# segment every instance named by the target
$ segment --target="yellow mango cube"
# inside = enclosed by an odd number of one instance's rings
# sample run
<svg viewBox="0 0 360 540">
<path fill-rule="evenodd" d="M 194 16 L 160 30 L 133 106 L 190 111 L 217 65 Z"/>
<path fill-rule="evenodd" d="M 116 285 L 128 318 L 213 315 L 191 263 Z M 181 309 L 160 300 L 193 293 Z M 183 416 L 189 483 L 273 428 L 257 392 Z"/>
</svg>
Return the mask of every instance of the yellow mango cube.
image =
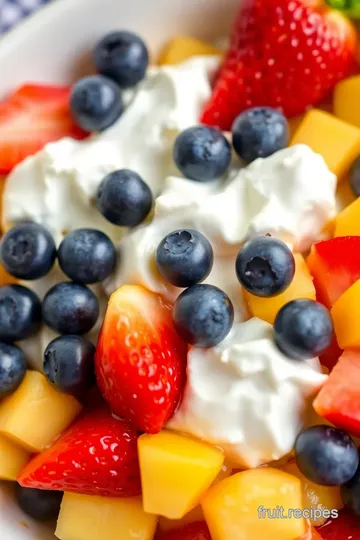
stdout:
<svg viewBox="0 0 360 540">
<path fill-rule="evenodd" d="M 223 51 L 207 43 L 192 37 L 186 36 L 177 36 L 170 41 L 166 46 L 161 55 L 159 62 L 160 65 L 173 65 L 178 64 L 194 56 L 205 55 L 221 55 Z"/>
<path fill-rule="evenodd" d="M 157 524 L 157 516 L 146 514 L 143 509 L 141 498 L 117 498 L 83 495 L 65 492 L 63 497 L 55 535 L 61 540 L 97 540 L 101 539 L 108 540 L 153 540 Z"/>
<path fill-rule="evenodd" d="M 143 496 L 144 511 L 173 519 L 181 519 L 190 511 L 198 505 L 202 496 L 211 485 L 223 466 L 224 456 L 220 450 L 210 445 L 183 435 L 165 430 L 155 435 L 144 434 L 139 437 L 138 446 Z"/>
<path fill-rule="evenodd" d="M 30 458 L 30 454 L 25 450 L 6 437 L 0 434 L 0 480 L 16 481 L 17 478 L 20 472 Z"/>
<path fill-rule="evenodd" d="M 326 509 L 330 510 L 341 510 L 344 506 L 341 497 L 339 487 L 331 487 L 318 485 L 310 481 L 304 476 L 302 474 L 293 460 L 281 468 L 283 471 L 293 475 L 300 479 L 302 485 L 304 500 L 304 508 L 309 510 L 313 509 L 312 515 L 309 518 L 311 524 L 317 527 L 325 523 L 326 519 L 322 514 L 322 510 Z M 314 510 L 318 510 L 319 515 L 315 514 Z"/>
<path fill-rule="evenodd" d="M 20 385 L 15 392 L 0 403 L 0 432 L 13 440 L 22 447 L 33 452 L 38 452 L 48 445 L 69 426 L 81 410 L 81 406 L 76 399 L 71 396 L 58 392 L 47 380 L 43 374 L 35 371 L 28 371 Z"/>
<path fill-rule="evenodd" d="M 360 74 L 346 79 L 337 84 L 334 91 L 334 114 L 341 119 L 360 128 L 360 111 L 359 106 L 360 84 Z"/>
<path fill-rule="evenodd" d="M 204 521 L 204 517 L 203 512 L 201 506 L 196 506 L 194 509 L 187 513 L 184 517 L 179 520 L 168 519 L 164 517 L 159 517 L 159 525 L 160 529 L 164 531 L 171 530 L 184 527 L 190 523 L 201 521 Z M 223 467 L 219 473 L 216 477 L 212 485 L 214 485 L 218 483 L 232 474 L 232 467 L 224 463 Z"/>
<path fill-rule="evenodd" d="M 353 202 L 338 214 L 335 219 L 335 229 L 334 236 L 360 236 L 360 197 Z"/>
<path fill-rule="evenodd" d="M 287 540 L 294 540 L 302 537 L 306 531 L 306 522 L 303 518 L 295 517 L 288 512 L 294 509 L 302 510 L 303 506 L 302 495 L 302 487 L 299 479 L 282 471 L 269 467 L 264 467 L 240 472 L 222 481 L 207 492 L 202 501 L 203 512 L 211 534 L 212 540 L 262 540 L 266 539 Z M 272 511 L 281 506 L 287 519 L 268 516 L 266 510 Z"/>
<path fill-rule="evenodd" d="M 292 138 L 291 145 L 300 144 L 308 145 L 313 151 L 322 155 L 329 169 L 337 176 L 339 180 L 343 178 L 355 159 L 360 153 L 360 129 L 337 118 L 329 113 L 316 109 L 312 109 L 307 114 Z"/>
<path fill-rule="evenodd" d="M 341 349 L 353 348 L 360 347 L 360 280 L 357 280 L 350 288 L 346 290 L 334 304 L 331 310 L 336 337 L 339 345 Z"/>
<path fill-rule="evenodd" d="M 9 274 L 5 269 L 1 263 L 0 264 L 0 286 L 8 285 L 17 283 L 18 282 L 17 278 L 14 277 Z"/>
<path fill-rule="evenodd" d="M 301 254 L 294 254 L 296 267 L 295 274 L 292 283 L 284 292 L 277 296 L 270 298 L 264 298 L 256 296 L 244 290 L 244 296 L 248 306 L 249 311 L 252 316 L 257 317 L 273 324 L 277 314 L 282 307 L 287 303 L 293 300 L 301 298 L 316 299 L 316 293 L 312 278 L 306 264 L 305 260 Z"/>
</svg>

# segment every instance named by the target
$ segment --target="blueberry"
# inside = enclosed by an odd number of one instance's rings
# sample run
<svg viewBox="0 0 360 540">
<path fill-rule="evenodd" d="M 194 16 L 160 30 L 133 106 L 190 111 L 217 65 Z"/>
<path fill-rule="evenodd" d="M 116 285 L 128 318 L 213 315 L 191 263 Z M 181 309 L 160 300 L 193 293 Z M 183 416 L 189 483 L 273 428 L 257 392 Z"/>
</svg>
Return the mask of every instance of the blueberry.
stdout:
<svg viewBox="0 0 360 540">
<path fill-rule="evenodd" d="M 56 258 L 56 249 L 54 241 L 49 231 L 39 224 L 33 223 L 24 223 L 16 226 L 9 230 L 3 237 L 0 244 L 0 258 L 3 265 L 8 272 L 17 278 L 27 280 L 34 280 L 45 276 L 51 269 Z"/>
<path fill-rule="evenodd" d="M 111 80 L 100 75 L 92 75 L 84 78 L 80 80 L 73 86 L 70 98 L 70 106 L 72 115 L 75 122 L 82 128 L 87 131 L 103 131 L 112 125 L 122 114 L 124 107 L 121 92 L 118 86 Z"/>
<path fill-rule="evenodd" d="M 94 361 L 95 348 L 93 344 L 82 336 L 74 335 L 65 335 L 57 338 L 50 342 L 45 351 L 44 356 L 44 372 L 48 380 L 58 388 L 62 392 L 74 395 L 76 397 L 81 397 L 95 384 Z"/>
<path fill-rule="evenodd" d="M 289 137 L 289 130 L 287 121 L 283 114 L 276 110 L 269 107 L 254 107 L 243 112 L 235 119 L 232 129 L 233 146 L 240 158 L 249 163 L 258 158 L 265 158 L 284 148 L 288 145 Z"/>
<path fill-rule="evenodd" d="M 97 299 L 93 292 L 85 286 L 80 284 L 67 282 L 62 282 L 51 288 L 46 295 L 43 301 L 43 314 L 44 322 L 51 328 L 62 334 L 83 334 L 91 330 L 98 318 L 99 314 L 99 304 Z"/>
<path fill-rule="evenodd" d="M 114 269 L 116 262 L 116 251 L 114 246 L 110 239 L 103 232 L 93 229 L 78 229 L 71 232 L 61 243 L 58 252 L 58 257 L 60 266 L 64 273 L 73 280 L 82 283 L 89 284 L 102 281 L 111 274 Z"/>
<path fill-rule="evenodd" d="M 46 521 L 57 518 L 59 513 L 63 494 L 62 492 L 36 489 L 23 487 L 16 483 L 15 486 L 15 497 L 21 509 L 29 516 L 39 521 Z"/>
<path fill-rule="evenodd" d="M 349 173 L 349 178 L 350 184 L 354 194 L 358 197 L 360 196 L 360 155 L 355 161 L 352 166 Z"/>
<path fill-rule="evenodd" d="M 97 45 L 93 55 L 94 63 L 98 72 L 107 77 L 113 80 L 122 88 L 128 88 L 134 86 L 144 78 L 149 62 L 149 54 L 147 48 L 142 39 L 132 32 L 126 31 L 116 31 L 106 35 Z"/>
<path fill-rule="evenodd" d="M 350 480 L 355 474 L 359 463 L 359 457 L 357 448 L 354 442 L 351 438 L 345 431 L 325 425 L 317 425 L 303 430 L 298 436 L 295 443 L 295 455 L 298 468 L 307 479 L 319 485 L 332 486 L 336 486 L 344 484 Z"/>
<path fill-rule="evenodd" d="M 98 209 L 107 220 L 116 225 L 131 227 L 138 225 L 147 217 L 152 207 L 153 201 L 151 190 L 138 174 L 131 170 L 123 169 L 112 172 L 107 175 L 99 186 L 96 203 Z"/>
<path fill-rule="evenodd" d="M 358 517 L 360 517 L 360 463 L 355 474 L 351 480 L 347 483 L 341 486 L 341 497 L 345 507 Z"/>
<path fill-rule="evenodd" d="M 245 289 L 252 294 L 261 297 L 270 297 L 275 296 L 285 291 L 292 281 L 295 271 L 295 261 L 292 253 L 285 243 L 278 239 L 267 236 L 256 238 L 247 242 L 240 250 L 237 256 L 236 263 L 236 272 L 238 280 Z"/>
<path fill-rule="evenodd" d="M 231 158 L 231 146 L 220 130 L 211 127 L 201 126 L 197 126 L 188 128 L 178 135 L 175 141 L 173 152 L 173 158 L 178 168 L 185 177 L 192 180 L 200 182 L 209 182 L 223 175 L 230 166 Z"/>
<path fill-rule="evenodd" d="M 24 353 L 17 347 L 6 343 L 0 342 L 0 399 L 14 392 L 23 380 L 26 372 L 26 362 Z"/>
<path fill-rule="evenodd" d="M 173 313 L 173 320 L 175 328 L 182 339 L 187 342 L 198 347 L 211 347 L 216 345 L 222 341 L 228 334 L 231 330 L 234 318 L 234 311 L 233 306 L 228 296 L 221 290 L 214 286 L 206 284 L 197 284 L 183 291 L 177 299 L 174 306 Z"/>
<path fill-rule="evenodd" d="M 11 342 L 24 339 L 34 334 L 39 330 L 41 322 L 41 303 L 37 295 L 31 290 L 20 285 L 8 285 L 0 287 L 0 341 Z"/>
<path fill-rule="evenodd" d="M 192 229 L 179 229 L 169 234 L 162 240 L 157 249 L 156 256 L 156 262 L 158 270 L 162 277 L 172 284 L 178 287 L 189 287 L 203 281 L 210 274 L 214 259 L 212 247 L 207 238 L 197 231 Z"/>
<path fill-rule="evenodd" d="M 321 304 L 312 300 L 306 299 L 298 299 L 285 304 L 280 310 L 277 315 L 274 324 L 274 339 L 279 349 L 288 357 L 297 360 L 304 360 L 316 357 L 321 354 L 328 348 L 331 343 L 333 335 L 333 326 L 331 317 L 327 309 Z"/>
</svg>

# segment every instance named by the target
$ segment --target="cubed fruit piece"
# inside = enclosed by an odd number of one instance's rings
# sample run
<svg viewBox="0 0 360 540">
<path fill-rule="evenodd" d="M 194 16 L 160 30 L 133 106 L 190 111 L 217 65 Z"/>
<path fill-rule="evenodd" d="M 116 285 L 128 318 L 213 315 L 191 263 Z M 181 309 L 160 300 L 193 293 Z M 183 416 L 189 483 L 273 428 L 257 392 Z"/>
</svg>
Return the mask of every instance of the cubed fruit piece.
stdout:
<svg viewBox="0 0 360 540">
<path fill-rule="evenodd" d="M 245 297 L 250 313 L 254 316 L 273 324 L 277 314 L 283 305 L 293 300 L 301 298 L 306 298 L 315 300 L 316 294 L 312 278 L 302 255 L 300 254 L 294 254 L 296 266 L 295 274 L 290 286 L 284 292 L 277 296 L 269 298 L 255 296 L 244 290 Z"/>
<path fill-rule="evenodd" d="M 304 537 L 306 538 L 303 540 L 323 540 L 323 538 L 315 528 L 312 528 L 311 531 L 309 538 Z"/>
<path fill-rule="evenodd" d="M 0 264 L 0 286 L 6 285 L 13 284 L 17 283 L 18 281 L 15 277 L 11 276 L 5 269 L 1 263 Z"/>
<path fill-rule="evenodd" d="M 310 254 L 307 260 L 308 267 L 313 277 L 316 291 L 317 300 L 330 308 L 351 285 L 360 278 L 360 236 L 349 236 L 341 238 L 335 238 L 317 243 L 312 246 Z"/>
<path fill-rule="evenodd" d="M 289 129 L 290 139 L 291 140 L 295 134 L 297 130 L 303 121 L 305 116 L 306 115 L 299 115 L 297 116 L 292 118 L 288 120 Z"/>
<path fill-rule="evenodd" d="M 317 109 L 313 109 L 308 112 L 295 134 L 291 142 L 292 145 L 299 144 L 306 144 L 315 152 L 321 154 L 330 170 L 341 179 L 348 170 L 354 160 L 360 154 L 360 130 L 328 113 Z"/>
<path fill-rule="evenodd" d="M 177 36 L 168 43 L 162 53 L 159 62 L 160 65 L 173 64 L 178 64 L 194 56 L 205 55 L 221 55 L 223 51 L 207 43 L 192 37 L 186 36 Z"/>
<path fill-rule="evenodd" d="M 320 527 L 317 531 L 320 537 L 320 540 L 358 540 L 360 537 L 360 519 L 345 509 L 339 512 L 337 518 L 330 519 L 324 526 Z M 314 538 L 318 540 L 317 537 Z"/>
<path fill-rule="evenodd" d="M 202 496 L 210 486 L 221 470 L 224 460 L 223 453 L 218 449 L 200 441 L 194 440 L 186 436 L 168 431 L 163 431 L 155 435 L 141 435 L 138 441 L 138 445 L 144 508 L 146 512 L 157 514 L 172 519 L 180 519 L 192 509 L 198 505 Z"/>
<path fill-rule="evenodd" d="M 360 75 L 356 75 L 342 81 L 336 85 L 334 93 L 334 114 L 339 118 L 360 128 L 360 110 L 358 105 L 360 92 Z"/>
<path fill-rule="evenodd" d="M 304 499 L 304 508 L 312 511 L 313 515 L 309 515 L 309 518 L 312 525 L 319 526 L 323 524 L 327 519 L 323 516 L 323 510 L 327 509 L 330 511 L 335 509 L 339 510 L 344 506 L 341 499 L 339 487 L 320 486 L 308 480 L 299 470 L 295 462 L 291 461 L 284 466 L 282 470 L 300 479 L 302 484 Z M 316 515 L 314 511 L 318 511 Z"/>
<path fill-rule="evenodd" d="M 159 521 L 159 525 L 160 529 L 164 531 L 176 529 L 180 528 L 190 523 L 196 522 L 204 520 L 203 512 L 201 506 L 197 506 L 185 515 L 182 519 L 178 520 L 168 519 L 164 517 L 160 517 Z M 232 474 L 232 468 L 226 464 L 224 464 L 218 475 L 216 477 L 213 483 L 213 485 L 228 477 Z"/>
<path fill-rule="evenodd" d="M 299 479 L 282 471 L 268 467 L 241 472 L 224 480 L 209 490 L 201 501 L 206 521 L 210 530 L 212 540 L 227 540 L 231 539 L 246 540 L 262 540 L 266 539 L 287 540 L 297 539 L 306 533 L 306 522 L 303 518 L 299 519 L 292 517 L 285 519 L 280 519 L 261 518 L 260 506 L 266 509 L 276 509 L 277 505 L 284 507 L 284 515 L 287 515 L 290 509 L 303 509 L 301 481 Z"/>
<path fill-rule="evenodd" d="M 331 310 L 337 342 L 342 349 L 358 347 L 360 346 L 360 278 L 348 289 L 342 294 L 340 298 L 336 301 Z"/>
<path fill-rule="evenodd" d="M 356 236 L 360 236 L 360 197 L 353 202 L 338 214 L 335 219 L 335 228 L 334 235 L 335 237 Z"/>
<path fill-rule="evenodd" d="M 18 389 L 11 395 L 0 403 L 0 432 L 16 441 L 21 446 L 33 452 L 38 452 L 53 441 L 63 430 L 67 428 L 81 410 L 81 405 L 71 396 L 59 392 L 48 382 L 43 374 L 33 371 L 28 371 Z"/>
<path fill-rule="evenodd" d="M 360 436 L 360 394 L 359 390 L 360 370 L 360 351 L 354 350 L 347 350 L 341 357 L 336 365 L 331 372 L 326 382 L 320 391 L 313 404 L 315 410 L 319 415 L 327 420 L 334 425 L 348 431 L 356 436 Z"/>
<path fill-rule="evenodd" d="M 30 454 L 25 450 L 6 437 L 0 434 L 0 480 L 16 481 L 18 475 L 24 466 L 30 459 Z"/>
<path fill-rule="evenodd" d="M 74 494 L 66 492 L 63 497 L 55 535 L 62 540 L 98 540 L 102 538 L 106 540 L 153 540 L 157 524 L 157 516 L 144 513 L 140 497 L 124 499 Z"/>
</svg>

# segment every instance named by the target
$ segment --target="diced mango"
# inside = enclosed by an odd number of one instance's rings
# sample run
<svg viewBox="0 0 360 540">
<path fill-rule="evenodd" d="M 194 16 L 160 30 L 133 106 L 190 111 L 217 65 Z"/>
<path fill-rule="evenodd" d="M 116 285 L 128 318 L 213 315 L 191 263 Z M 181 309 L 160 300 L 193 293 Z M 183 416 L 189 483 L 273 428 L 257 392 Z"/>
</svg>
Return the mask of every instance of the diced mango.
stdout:
<svg viewBox="0 0 360 540">
<path fill-rule="evenodd" d="M 303 121 L 305 115 L 299 115 L 288 120 L 289 129 L 290 139 L 291 140 L 295 134 L 297 130 Z"/>
<path fill-rule="evenodd" d="M 156 435 L 145 434 L 139 437 L 138 444 L 140 468 L 143 493 L 143 502 L 145 511 L 172 519 L 180 519 L 199 504 L 201 498 L 219 473 L 223 465 L 224 459 L 223 453 L 218 449 L 200 441 L 195 440 L 183 435 L 164 430 Z"/>
<path fill-rule="evenodd" d="M 360 111 L 359 106 L 360 84 L 360 75 L 356 75 L 342 81 L 336 85 L 334 93 L 334 114 L 339 118 L 360 128 Z"/>
<path fill-rule="evenodd" d="M 15 481 L 23 467 L 30 460 L 30 454 L 25 450 L 6 437 L 0 434 L 0 479 L 2 480 Z"/>
<path fill-rule="evenodd" d="M 266 539 L 287 540 L 294 540 L 304 535 L 306 531 L 306 521 L 302 518 L 295 517 L 290 514 L 290 509 L 303 509 L 301 481 L 299 479 L 282 471 L 270 467 L 266 467 L 241 472 L 222 481 L 207 492 L 202 501 L 202 508 L 213 540 L 262 540 Z M 266 510 L 264 515 L 263 509 L 275 510 L 277 506 L 282 507 L 286 519 L 267 517 Z"/>
<path fill-rule="evenodd" d="M 277 314 L 282 307 L 287 303 L 293 300 L 300 298 L 316 299 L 316 293 L 312 278 L 306 264 L 305 260 L 301 254 L 294 254 L 296 269 L 295 274 L 292 282 L 288 288 L 280 295 L 270 298 L 264 298 L 255 296 L 244 290 L 244 296 L 247 303 L 250 314 L 273 324 Z"/>
<path fill-rule="evenodd" d="M 360 197 L 359 197 L 347 207 L 338 214 L 335 219 L 335 230 L 334 234 L 336 237 L 343 236 L 360 236 Z"/>
<path fill-rule="evenodd" d="M 319 526 L 323 524 L 327 519 L 321 515 L 324 509 L 333 510 L 341 510 L 344 506 L 340 494 L 340 487 L 331 487 L 318 485 L 308 480 L 299 470 L 295 462 L 291 461 L 284 466 L 282 470 L 299 478 L 302 484 L 304 499 L 304 508 L 310 511 L 309 519 L 312 525 Z M 319 512 L 315 514 L 315 509 Z"/>
<path fill-rule="evenodd" d="M 11 395 L 3 400 L 0 405 L 0 432 L 15 441 L 22 447 L 30 451 L 38 452 L 53 441 L 59 434 L 67 428 L 81 410 L 81 405 L 71 396 L 59 392 L 48 382 L 43 374 L 33 371 L 28 371 L 18 389 Z"/>
<path fill-rule="evenodd" d="M 360 129 L 337 118 L 329 113 L 316 109 L 312 109 L 306 115 L 303 121 L 292 138 L 291 145 L 300 144 L 305 144 L 312 148 L 314 152 L 321 154 L 330 170 L 341 180 L 344 176 L 357 156 L 360 154 Z"/>
<path fill-rule="evenodd" d="M 14 284 L 18 282 L 17 278 L 14 277 L 9 274 L 5 269 L 1 263 L 0 264 L 0 286 Z"/>
<path fill-rule="evenodd" d="M 63 497 L 55 535 L 61 540 L 97 540 L 101 539 L 108 540 L 153 540 L 157 524 L 157 516 L 147 514 L 143 511 L 141 498 L 117 498 L 83 495 L 65 492 Z"/>
<path fill-rule="evenodd" d="M 186 36 L 177 36 L 168 43 L 162 53 L 159 60 L 159 65 L 174 64 L 172 65 L 178 64 L 194 56 L 205 55 L 222 55 L 222 51 L 219 49 L 207 43 L 192 37 Z"/>
<path fill-rule="evenodd" d="M 196 506 L 195 508 L 185 515 L 182 519 L 178 520 L 168 519 L 164 517 L 160 517 L 159 522 L 159 526 L 161 530 L 165 531 L 180 528 L 190 523 L 204 520 L 203 512 L 201 506 Z M 218 483 L 232 474 L 232 467 L 224 463 L 223 467 L 215 479 L 212 485 L 214 485 Z"/>
<path fill-rule="evenodd" d="M 331 310 L 336 337 L 339 345 L 341 349 L 360 347 L 360 280 L 357 280 L 350 288 L 346 290 L 334 304 Z"/>
</svg>

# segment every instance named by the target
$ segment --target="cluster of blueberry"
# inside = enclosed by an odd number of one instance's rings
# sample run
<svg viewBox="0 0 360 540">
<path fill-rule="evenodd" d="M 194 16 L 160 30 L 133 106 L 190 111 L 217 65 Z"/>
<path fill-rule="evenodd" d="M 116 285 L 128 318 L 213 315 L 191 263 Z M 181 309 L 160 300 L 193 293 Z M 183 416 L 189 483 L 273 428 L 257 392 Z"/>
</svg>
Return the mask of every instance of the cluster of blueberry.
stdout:
<svg viewBox="0 0 360 540">
<path fill-rule="evenodd" d="M 93 229 L 77 229 L 68 234 L 57 249 L 49 231 L 38 223 L 23 223 L 12 228 L 3 237 L 0 246 L 0 259 L 5 269 L 15 278 L 23 280 L 34 280 L 42 278 L 50 272 L 57 257 L 60 268 L 72 281 L 58 283 L 48 291 L 42 302 L 32 290 L 21 285 L 8 285 L 0 287 L 0 398 L 8 395 L 14 391 L 23 379 L 26 369 L 25 355 L 14 343 L 34 335 L 39 329 L 42 322 L 62 335 L 47 346 L 44 357 L 44 371 L 48 379 L 62 391 L 80 398 L 94 383 L 94 345 L 82 336 L 92 329 L 99 317 L 99 305 L 97 297 L 87 285 L 103 281 L 115 268 L 117 256 L 113 243 L 103 232 Z M 134 226 L 142 222 L 150 211 L 153 203 L 150 189 L 136 173 L 128 170 L 119 170 L 107 175 L 99 186 L 96 202 L 97 207 L 107 220 L 119 226 Z"/>
<path fill-rule="evenodd" d="M 77 82 L 73 88 L 70 103 L 72 114 L 77 124 L 87 131 L 94 132 L 102 131 L 109 127 L 120 117 L 124 110 L 124 104 L 122 96 L 122 91 L 134 86 L 144 78 L 149 62 L 149 56 L 147 48 L 143 41 L 136 35 L 127 31 L 117 31 L 106 35 L 96 46 L 93 52 L 93 62 L 98 74 L 85 77 Z"/>
<path fill-rule="evenodd" d="M 221 342 L 231 330 L 234 318 L 234 309 L 228 296 L 218 288 L 208 284 L 200 284 L 210 275 L 214 257 L 212 247 L 203 234 L 191 229 L 182 229 L 171 232 L 163 239 L 157 248 L 156 257 L 157 268 L 162 277 L 174 286 L 187 288 L 179 296 L 174 305 L 173 316 L 174 324 L 179 334 L 186 342 L 199 347 L 211 347 Z M 235 269 L 237 277 L 242 286 L 253 295 L 266 298 L 272 297 L 282 293 L 291 284 L 295 271 L 295 261 L 291 251 L 284 242 L 269 235 L 248 241 L 240 250 L 235 261 Z M 332 339 L 333 329 L 331 318 L 326 308 L 317 302 L 305 299 L 288 302 L 279 312 L 274 323 L 274 338 L 277 345 L 284 354 L 293 359 L 300 360 L 308 359 L 319 355 L 328 347 Z"/>
</svg>

